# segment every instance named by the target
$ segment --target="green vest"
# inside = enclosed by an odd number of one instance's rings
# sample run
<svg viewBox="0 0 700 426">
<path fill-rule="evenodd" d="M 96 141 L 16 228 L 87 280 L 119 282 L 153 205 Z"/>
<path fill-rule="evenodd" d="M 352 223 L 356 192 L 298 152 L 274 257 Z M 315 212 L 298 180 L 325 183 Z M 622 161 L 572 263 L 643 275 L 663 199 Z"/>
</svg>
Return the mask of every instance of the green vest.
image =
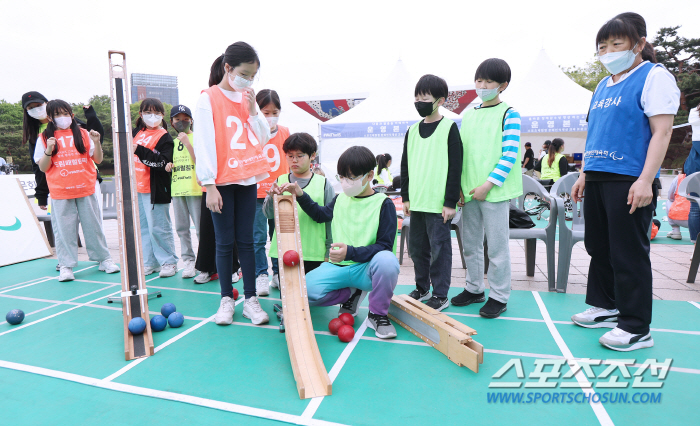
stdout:
<svg viewBox="0 0 700 426">
<path fill-rule="evenodd" d="M 387 171 L 389 182 L 385 182 L 380 176 L 381 171 L 377 172 L 377 168 L 376 166 L 374 171 L 375 179 L 379 182 L 376 184 L 381 185 L 392 185 L 393 181 L 393 177 L 388 169 L 386 169 Z"/>
<path fill-rule="evenodd" d="M 547 154 L 543 157 L 541 167 L 541 180 L 547 180 L 552 179 L 555 183 L 561 176 L 559 166 L 559 161 L 564 155 L 557 152 L 550 168 L 548 161 L 549 158 Z"/>
<path fill-rule="evenodd" d="M 304 260 L 324 262 L 326 255 L 326 224 L 317 222 L 312 219 L 300 208 L 297 208 L 302 246 L 302 252 Z M 320 175 L 313 174 L 311 179 L 303 189 L 313 200 L 321 206 L 325 206 L 325 192 L 326 178 Z M 270 247 L 269 257 L 274 258 L 278 257 L 276 230 L 273 235 Z M 282 174 L 277 179 L 277 184 L 280 186 L 289 182 L 290 174 Z"/>
<path fill-rule="evenodd" d="M 503 154 L 502 149 L 504 118 L 509 107 L 504 101 L 499 104 L 491 107 L 469 109 L 464 113 L 460 132 L 463 148 L 463 165 L 461 179 L 461 186 L 466 202 L 471 201 L 472 197 L 468 192 L 485 183 L 491 173 L 496 167 Z M 522 177 L 518 164 L 514 164 L 502 187 L 494 185 L 486 197 L 486 201 L 494 203 L 508 200 L 518 197 L 523 194 Z M 517 153 L 515 158 L 520 158 Z"/>
<path fill-rule="evenodd" d="M 381 208 L 387 196 L 381 193 L 376 193 L 368 197 L 359 198 L 355 197 L 349 197 L 342 193 L 337 196 L 334 207 L 333 218 L 331 228 L 334 242 L 339 243 L 344 243 L 349 246 L 360 247 L 368 246 L 376 243 L 377 234 L 379 225 Z M 350 260 L 345 260 L 337 264 L 348 265 L 358 263 Z M 395 238 L 394 247 L 395 253 L 396 240 Z"/>
<path fill-rule="evenodd" d="M 48 123 L 40 123 L 39 130 L 38 129 L 38 134 L 39 134 L 43 133 L 46 129 L 48 125 Z"/>
<path fill-rule="evenodd" d="M 442 213 L 449 161 L 448 154 L 448 137 L 450 129 L 455 122 L 443 116 L 434 133 L 429 138 L 425 139 L 420 136 L 419 128 L 420 122 L 416 123 L 409 128 L 407 147 L 409 178 L 409 198 L 411 211 L 431 213 Z"/>
<path fill-rule="evenodd" d="M 197 182 L 195 167 L 189 152 L 181 141 L 176 138 L 174 143 L 176 143 L 173 155 L 173 163 L 171 187 L 172 195 L 176 197 L 191 196 L 201 196 L 203 191 L 201 187 Z M 187 135 L 193 145 L 193 140 L 194 132 Z"/>
</svg>

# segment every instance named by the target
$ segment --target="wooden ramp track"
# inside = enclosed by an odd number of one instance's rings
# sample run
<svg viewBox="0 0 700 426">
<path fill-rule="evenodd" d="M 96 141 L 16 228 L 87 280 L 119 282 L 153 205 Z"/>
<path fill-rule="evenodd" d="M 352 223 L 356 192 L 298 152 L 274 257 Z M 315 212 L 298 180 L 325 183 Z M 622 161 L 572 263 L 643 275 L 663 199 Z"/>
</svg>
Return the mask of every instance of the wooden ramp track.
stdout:
<svg viewBox="0 0 700 426">
<path fill-rule="evenodd" d="M 406 295 L 393 295 L 388 315 L 392 319 L 419 338 L 444 354 L 453 362 L 460 366 L 465 366 L 471 370 L 478 373 L 479 364 L 483 363 L 483 346 L 472 339 L 473 335 L 477 334 L 475 330 L 432 308 Z"/>
<path fill-rule="evenodd" d="M 125 359 L 129 360 L 153 355 L 154 351 L 148 306 L 148 297 L 143 269 L 137 197 L 135 186 L 131 129 L 129 91 L 126 79 L 127 74 L 124 52 L 109 51 L 110 95 L 112 118 L 114 153 L 116 200 L 120 254 L 122 290 L 121 294 L 122 302 L 125 349 Z M 142 334 L 132 335 L 128 328 L 129 321 L 136 317 L 142 317 L 146 323 L 146 329 Z"/>
<path fill-rule="evenodd" d="M 287 196 L 274 195 L 275 225 L 277 238 L 280 280 L 280 286 L 287 344 L 294 376 L 301 399 L 332 395 L 332 385 L 319 351 L 315 337 L 308 302 L 298 217 L 296 199 L 295 195 Z M 289 250 L 294 250 L 299 254 L 300 264 L 292 267 L 285 265 L 282 260 L 284 253 Z"/>
</svg>

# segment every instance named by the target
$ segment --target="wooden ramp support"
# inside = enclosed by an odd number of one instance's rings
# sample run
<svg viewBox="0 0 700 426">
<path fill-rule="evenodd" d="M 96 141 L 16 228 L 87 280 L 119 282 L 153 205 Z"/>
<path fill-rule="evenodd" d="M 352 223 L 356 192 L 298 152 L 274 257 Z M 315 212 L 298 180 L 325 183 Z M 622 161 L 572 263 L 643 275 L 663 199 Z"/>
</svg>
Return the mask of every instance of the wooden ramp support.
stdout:
<svg viewBox="0 0 700 426">
<path fill-rule="evenodd" d="M 453 362 L 460 366 L 465 366 L 471 370 L 478 373 L 479 364 L 483 363 L 483 346 L 472 339 L 473 335 L 477 334 L 475 330 L 432 308 L 406 295 L 393 295 L 388 315 L 393 320 L 422 340 L 444 354 Z"/>
<path fill-rule="evenodd" d="M 285 332 L 293 373 L 301 399 L 332 395 L 332 385 L 319 351 L 315 337 L 308 302 L 296 200 L 295 195 L 274 195 L 275 224 L 278 248 L 280 286 L 285 327 Z M 285 265 L 283 261 L 283 254 L 289 250 L 294 250 L 299 254 L 300 264 L 292 267 Z"/>
<path fill-rule="evenodd" d="M 122 299 L 125 352 L 125 360 L 152 356 L 154 352 L 148 305 L 148 297 L 143 270 L 138 205 L 135 187 L 131 130 L 130 106 L 125 57 L 125 52 L 109 51 L 110 93 L 113 135 L 116 197 L 116 204 L 118 215 L 118 229 L 120 252 L 122 291 L 120 295 Z M 142 317 L 146 323 L 146 329 L 142 334 L 132 335 L 128 328 L 129 321 L 136 317 Z M 113 63 L 113 57 L 121 59 Z"/>
</svg>

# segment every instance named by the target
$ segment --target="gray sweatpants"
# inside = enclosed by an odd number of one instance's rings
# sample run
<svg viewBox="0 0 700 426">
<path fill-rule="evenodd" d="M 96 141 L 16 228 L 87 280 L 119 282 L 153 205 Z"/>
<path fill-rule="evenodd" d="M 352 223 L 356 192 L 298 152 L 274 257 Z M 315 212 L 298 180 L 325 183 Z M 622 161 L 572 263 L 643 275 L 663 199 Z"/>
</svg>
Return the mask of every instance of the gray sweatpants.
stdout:
<svg viewBox="0 0 700 426">
<path fill-rule="evenodd" d="M 96 194 L 85 197 L 63 200 L 51 200 L 51 209 L 52 223 L 55 239 L 55 245 L 59 265 L 74 268 L 78 261 L 78 251 L 77 236 L 78 222 L 82 226 L 86 248 L 90 260 L 100 262 L 112 258 L 107 248 L 106 239 L 102 227 L 102 217 Z"/>
<path fill-rule="evenodd" d="M 196 259 L 196 254 L 192 247 L 190 225 L 190 217 L 194 223 L 198 239 L 199 241 L 200 229 L 201 203 L 202 196 L 178 196 L 172 198 L 173 203 L 175 226 L 181 245 L 181 257 L 183 261 L 190 261 L 194 262 Z"/>
<path fill-rule="evenodd" d="M 488 278 L 490 289 L 489 297 L 503 303 L 508 303 L 511 287 L 511 271 L 509 245 L 509 201 L 495 203 L 473 200 L 465 204 L 462 214 L 463 228 L 463 244 L 467 267 L 466 290 L 475 294 L 483 292 L 485 287 L 484 280 L 484 249 L 483 244 L 485 232 L 488 245 L 489 266 L 488 273 Z"/>
</svg>

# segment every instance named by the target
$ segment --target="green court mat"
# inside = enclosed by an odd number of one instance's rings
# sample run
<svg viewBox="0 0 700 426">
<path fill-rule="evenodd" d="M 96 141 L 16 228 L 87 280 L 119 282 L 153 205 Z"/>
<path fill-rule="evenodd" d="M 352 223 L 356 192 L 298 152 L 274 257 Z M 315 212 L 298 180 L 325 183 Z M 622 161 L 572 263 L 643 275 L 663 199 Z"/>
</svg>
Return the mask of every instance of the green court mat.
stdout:
<svg viewBox="0 0 700 426">
<path fill-rule="evenodd" d="M 311 313 L 316 339 L 327 370 L 334 371 L 333 395 L 315 401 L 299 399 L 289 360 L 285 335 L 279 332 L 272 305 L 279 302 L 280 292 L 273 288 L 269 297 L 259 298 L 271 321 L 261 328 L 242 317 L 242 304 L 237 305 L 233 325 L 222 327 L 206 320 L 216 312 L 220 298 L 218 281 L 197 285 L 179 275 L 162 279 L 155 274 L 147 277 L 152 290 L 162 291 L 162 297 L 149 300 L 150 315 L 157 315 L 163 303 L 173 303 L 186 318 L 183 327 L 152 334 L 157 354 L 144 360 L 124 361 L 121 303 L 108 304 L 106 296 L 119 290 L 119 274 L 108 275 L 97 270 L 95 263 L 80 261 L 74 282 L 58 283 L 54 260 L 39 260 L 0 268 L 0 314 L 18 307 L 28 314 L 21 326 L 0 325 L 0 407 L 3 417 L 15 420 L 16 424 L 124 424 L 135 418 L 151 424 L 270 424 L 274 421 L 303 424 L 325 423 L 410 426 L 419 424 L 462 425 L 468 422 L 487 422 L 491 424 L 597 424 L 634 425 L 641 423 L 694 424 L 694 392 L 700 384 L 700 309 L 691 303 L 675 301 L 654 301 L 653 348 L 625 354 L 607 350 L 596 341 L 606 329 L 583 329 L 570 323 L 570 315 L 586 308 L 583 295 L 512 291 L 507 310 L 500 319 L 490 320 L 478 316 L 480 306 L 450 307 L 443 313 L 477 330 L 476 340 L 485 347 L 484 361 L 478 373 L 458 366 L 400 326 L 396 340 L 380 341 L 369 328 L 350 345 L 327 333 L 327 323 L 337 316 L 337 307 L 311 307 Z M 632 359 L 639 365 L 649 358 L 674 360 L 662 389 L 592 389 L 597 392 L 614 391 L 629 396 L 643 391 L 663 394 L 660 403 L 606 403 L 596 413 L 589 403 L 489 402 L 496 392 L 529 395 L 549 393 L 552 389 L 489 389 L 489 384 L 501 381 L 532 382 L 536 359 L 561 360 L 564 349 L 579 358 L 606 360 Z M 497 380 L 492 376 L 509 362 L 520 362 L 525 374 L 520 379 L 513 368 Z M 557 378 L 554 393 L 581 392 L 581 388 L 561 388 L 562 383 L 573 383 L 575 379 Z M 359 331 L 367 314 L 368 301 L 363 301 L 354 328 Z M 415 287 L 399 284 L 394 292 L 405 295 Z M 541 300 L 552 323 L 546 323 L 537 299 Z M 616 370 L 612 375 L 624 382 L 633 382 Z M 644 381 L 654 380 L 649 369 L 643 373 Z M 450 288 L 450 298 L 463 291 L 459 288 Z M 242 294 L 243 282 L 234 285 Z M 598 375 L 608 366 L 597 366 Z"/>
</svg>

